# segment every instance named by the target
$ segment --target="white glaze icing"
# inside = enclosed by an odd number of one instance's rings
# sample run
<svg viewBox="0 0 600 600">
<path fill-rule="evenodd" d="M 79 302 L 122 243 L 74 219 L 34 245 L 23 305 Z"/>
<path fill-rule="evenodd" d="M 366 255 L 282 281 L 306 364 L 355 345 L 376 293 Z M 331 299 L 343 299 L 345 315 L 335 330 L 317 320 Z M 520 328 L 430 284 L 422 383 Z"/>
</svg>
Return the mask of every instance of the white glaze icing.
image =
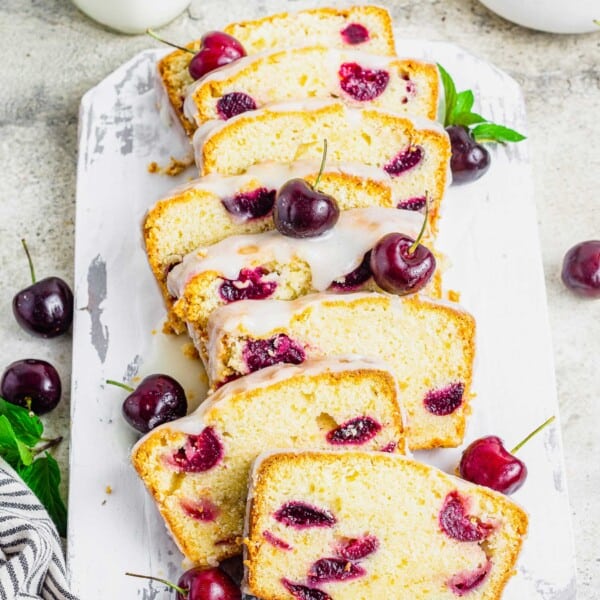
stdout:
<svg viewBox="0 0 600 600">
<path fill-rule="evenodd" d="M 231 236 L 214 245 L 199 249 L 189 254 L 169 273 L 167 284 L 170 293 L 178 298 L 182 295 L 187 284 L 197 273 L 213 271 L 228 279 L 237 279 L 242 268 L 261 265 L 273 261 L 288 263 L 295 257 L 309 264 L 312 275 L 312 287 L 318 291 L 325 291 L 333 281 L 349 273 L 359 266 L 365 253 L 372 248 L 386 234 L 394 232 L 404 233 L 415 239 L 422 225 L 423 215 L 417 212 L 392 208 L 371 207 L 343 211 L 336 225 L 323 235 L 311 238 L 294 238 L 281 235 L 277 230 L 258 234 Z"/>
<path fill-rule="evenodd" d="M 208 321 L 209 349 L 209 356 L 216 356 L 214 349 L 219 337 L 224 333 L 234 333 L 264 336 L 272 331 L 286 327 L 293 316 L 312 306 L 317 306 L 327 302 L 346 302 L 350 303 L 363 298 L 384 296 L 390 303 L 390 310 L 397 311 L 403 311 L 403 304 L 416 296 L 398 296 L 375 292 L 356 292 L 346 294 L 320 293 L 311 294 L 292 301 L 287 301 L 270 299 L 264 300 L 244 300 L 220 307 L 213 311 Z M 435 300 L 422 296 L 418 296 L 421 301 L 440 306 L 445 306 L 460 312 L 466 312 L 461 306 L 455 303 L 443 300 Z"/>
<path fill-rule="evenodd" d="M 309 360 L 299 365 L 279 364 L 271 366 L 225 384 L 212 394 L 192 413 L 182 418 L 158 426 L 139 440 L 134 446 L 132 452 L 132 457 L 140 445 L 152 434 L 163 429 L 182 432 L 191 435 L 199 435 L 206 425 L 204 416 L 215 404 L 224 402 L 228 399 L 251 390 L 268 387 L 296 377 L 310 377 L 329 372 L 333 373 L 350 372 L 361 370 L 373 370 L 384 371 L 394 376 L 389 366 L 380 359 L 353 355 L 347 355 L 315 360 Z M 400 398 L 398 390 L 396 397 Z"/>
<path fill-rule="evenodd" d="M 157 202 L 154 207 L 160 202 L 174 198 L 189 190 L 205 190 L 223 199 L 232 197 L 243 189 L 248 189 L 248 185 L 254 181 L 258 181 L 261 187 L 266 187 L 270 189 L 277 189 L 291 178 L 299 178 L 318 173 L 321 161 L 302 160 L 289 163 L 266 162 L 251 166 L 244 174 L 239 175 L 227 176 L 214 173 L 198 178 L 178 186 L 171 190 L 169 194 Z M 327 163 L 323 173 L 339 173 L 371 180 L 388 185 L 392 194 L 392 178 L 382 169 L 360 163 Z"/>
</svg>

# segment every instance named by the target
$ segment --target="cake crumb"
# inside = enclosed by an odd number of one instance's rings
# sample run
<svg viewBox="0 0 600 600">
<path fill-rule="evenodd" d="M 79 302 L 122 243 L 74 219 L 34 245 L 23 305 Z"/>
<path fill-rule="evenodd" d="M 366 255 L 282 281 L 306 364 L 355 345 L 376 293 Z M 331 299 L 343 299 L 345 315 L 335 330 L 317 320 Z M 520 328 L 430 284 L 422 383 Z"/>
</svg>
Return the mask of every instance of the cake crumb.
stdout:
<svg viewBox="0 0 600 600">
<path fill-rule="evenodd" d="M 460 292 L 453 290 L 448 290 L 447 295 L 448 300 L 454 302 L 460 302 L 460 298 L 461 296 Z"/>
<path fill-rule="evenodd" d="M 152 329 L 151 331 L 151 335 L 153 335 L 153 336 L 157 334 L 157 330 L 156 329 Z"/>
<path fill-rule="evenodd" d="M 158 174 L 163 174 L 172 177 L 176 176 L 185 171 L 188 167 L 192 166 L 194 162 L 192 158 L 181 160 L 171 157 L 168 165 L 162 168 L 155 160 L 148 165 L 147 169 L 149 173 Z"/>
<path fill-rule="evenodd" d="M 176 176 L 184 171 L 194 163 L 192 159 L 183 160 L 179 160 L 172 157 L 169 165 L 164 171 L 166 175 L 171 176 Z"/>
<path fill-rule="evenodd" d="M 199 355 L 197 350 L 193 344 L 193 343 L 190 342 L 186 343 L 182 346 L 182 352 L 185 357 L 194 360 L 199 358 Z"/>
<path fill-rule="evenodd" d="M 108 484 L 105 488 L 105 493 L 109 495 L 112 494 L 112 487 L 109 485 Z"/>
</svg>

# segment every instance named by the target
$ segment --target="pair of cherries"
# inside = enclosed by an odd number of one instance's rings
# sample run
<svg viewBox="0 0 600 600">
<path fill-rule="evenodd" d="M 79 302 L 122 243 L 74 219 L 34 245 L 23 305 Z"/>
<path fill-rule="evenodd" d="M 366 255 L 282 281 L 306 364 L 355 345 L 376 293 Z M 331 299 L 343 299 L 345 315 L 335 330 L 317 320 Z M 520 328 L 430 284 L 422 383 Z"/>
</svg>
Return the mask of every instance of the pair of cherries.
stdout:
<svg viewBox="0 0 600 600">
<path fill-rule="evenodd" d="M 332 229 L 339 219 L 340 211 L 336 201 L 332 196 L 318 191 L 318 185 L 325 165 L 327 144 L 325 140 L 321 167 L 313 185 L 300 178 L 288 180 L 279 190 L 276 195 L 273 212 L 273 218 L 276 229 L 285 236 L 297 238 L 308 238 L 320 236 Z M 396 294 L 406 294 L 415 292 L 424 287 L 431 277 L 436 267 L 435 258 L 429 249 L 419 243 L 424 233 L 427 215 L 425 215 L 423 226 L 417 240 L 400 233 L 391 233 L 385 236 L 375 245 L 370 254 L 369 267 L 377 284 L 385 291 Z"/>
<path fill-rule="evenodd" d="M 36 281 L 34 266 L 25 240 L 21 240 L 29 265 L 32 284 L 18 292 L 14 297 L 12 303 L 13 313 L 18 324 L 25 330 L 33 335 L 47 339 L 63 335 L 70 328 L 73 318 L 73 293 L 65 281 L 57 277 L 49 277 Z M 37 414 L 44 414 L 55 408 L 60 401 L 62 389 L 60 377 L 54 366 L 45 361 L 36 359 L 24 359 L 13 362 L 5 369 L 0 380 L 0 395 L 9 402 L 26 408 Z"/>
</svg>

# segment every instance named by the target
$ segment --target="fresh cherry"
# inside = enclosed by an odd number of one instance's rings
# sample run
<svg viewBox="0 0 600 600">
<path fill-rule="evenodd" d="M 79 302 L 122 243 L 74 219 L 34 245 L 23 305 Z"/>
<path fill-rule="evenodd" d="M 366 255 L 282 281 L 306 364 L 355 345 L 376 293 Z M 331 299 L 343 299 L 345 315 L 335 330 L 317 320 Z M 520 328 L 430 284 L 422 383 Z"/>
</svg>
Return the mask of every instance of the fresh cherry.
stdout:
<svg viewBox="0 0 600 600">
<path fill-rule="evenodd" d="M 22 290 L 15 295 L 12 302 L 14 316 L 21 327 L 30 333 L 45 338 L 52 338 L 65 333 L 69 328 L 73 319 L 73 293 L 65 281 L 57 277 L 49 277 L 42 280 L 36 281 L 33 263 L 28 249 L 25 240 L 21 240 L 28 260 L 32 281 L 32 285 Z"/>
<path fill-rule="evenodd" d="M 0 392 L 3 398 L 9 402 L 26 408 L 39 415 L 53 410 L 57 405 L 61 397 L 61 380 L 55 368 L 46 361 L 34 359 L 25 359 L 14 362 L 7 367 L 2 376 L 0 383 Z"/>
<path fill-rule="evenodd" d="M 273 215 L 275 226 L 280 233 L 289 237 L 300 238 L 315 237 L 321 235 L 332 228 L 336 223 L 339 217 L 339 208 L 334 198 L 317 190 L 317 186 L 323 171 L 327 150 L 327 144 L 325 140 L 322 163 L 313 187 L 303 179 L 292 179 L 288 181 L 278 190 L 275 200 Z"/>
<path fill-rule="evenodd" d="M 177 585 L 164 579 L 132 573 L 125 573 L 129 576 L 138 577 L 157 581 L 166 585 L 177 591 L 176 600 L 241 600 L 241 593 L 240 589 L 229 575 L 219 567 L 206 568 L 198 567 L 194 567 L 183 573 L 179 579 Z"/>
<path fill-rule="evenodd" d="M 186 415 L 187 411 L 187 400 L 182 386 L 170 376 L 162 374 L 152 374 L 143 379 L 136 389 L 114 380 L 107 380 L 108 384 L 116 385 L 130 392 L 123 403 L 122 410 L 125 420 L 134 428 L 142 433 L 146 433 L 157 426 L 164 423 L 169 422 Z"/>
<path fill-rule="evenodd" d="M 216 69 L 232 62 L 246 55 L 244 48 L 237 39 L 223 32 L 217 31 L 210 31 L 203 36 L 200 41 L 200 49 L 196 52 L 189 48 L 183 47 L 164 40 L 151 30 L 147 30 L 148 35 L 163 43 L 194 55 L 190 62 L 188 69 L 191 77 L 195 80 L 199 79 L 208 73 Z"/>
<path fill-rule="evenodd" d="M 526 464 L 514 455 L 521 447 L 535 435 L 554 420 L 553 416 L 532 432 L 514 448 L 509 453 L 504 447 L 502 440 L 496 436 L 487 436 L 476 440 L 469 445 L 463 453 L 459 467 L 459 473 L 462 478 L 477 484 L 483 485 L 505 494 L 511 494 L 520 488 L 526 480 L 527 474 Z"/>
<path fill-rule="evenodd" d="M 423 235 L 428 217 L 426 212 L 421 230 L 416 240 L 404 234 L 398 233 L 390 233 L 383 237 L 375 246 L 372 251 L 370 264 L 374 279 L 378 286 L 388 292 L 396 294 L 407 294 L 415 292 L 424 287 L 431 278 L 436 267 L 436 261 L 431 251 L 419 243 Z"/>
<path fill-rule="evenodd" d="M 578 244 L 571 248 L 566 254 L 564 258 L 561 276 L 564 284 L 575 293 L 582 296 L 590 298 L 600 298 L 600 240 L 590 240 Z"/>
<path fill-rule="evenodd" d="M 451 162 L 450 164 L 453 177 L 453 182 L 458 184 L 465 183 L 477 180 L 489 169 L 490 163 L 490 156 L 488 150 L 480 144 L 475 141 L 466 127 L 453 125 L 446 128 L 451 144 Z"/>
</svg>

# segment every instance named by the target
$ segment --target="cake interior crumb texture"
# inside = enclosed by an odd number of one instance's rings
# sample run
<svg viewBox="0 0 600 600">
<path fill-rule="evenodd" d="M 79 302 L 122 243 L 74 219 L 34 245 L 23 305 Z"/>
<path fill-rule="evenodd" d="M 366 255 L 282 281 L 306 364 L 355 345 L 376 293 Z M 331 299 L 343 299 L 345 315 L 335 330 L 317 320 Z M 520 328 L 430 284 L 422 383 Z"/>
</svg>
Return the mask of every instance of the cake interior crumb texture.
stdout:
<svg viewBox="0 0 600 600">
<path fill-rule="evenodd" d="M 264 600 L 290 600 L 297 598 L 328 600 L 454 600 L 458 597 L 480 600 L 498 600 L 507 581 L 513 574 L 528 521 L 523 510 L 503 495 L 463 481 L 407 458 L 380 453 L 350 452 L 345 455 L 308 451 L 302 454 L 286 453 L 270 455 L 259 461 L 253 477 L 253 499 L 249 514 L 246 562 L 249 592 Z M 309 507 L 315 526 L 290 523 L 289 516 L 303 516 L 297 507 Z"/>
</svg>

